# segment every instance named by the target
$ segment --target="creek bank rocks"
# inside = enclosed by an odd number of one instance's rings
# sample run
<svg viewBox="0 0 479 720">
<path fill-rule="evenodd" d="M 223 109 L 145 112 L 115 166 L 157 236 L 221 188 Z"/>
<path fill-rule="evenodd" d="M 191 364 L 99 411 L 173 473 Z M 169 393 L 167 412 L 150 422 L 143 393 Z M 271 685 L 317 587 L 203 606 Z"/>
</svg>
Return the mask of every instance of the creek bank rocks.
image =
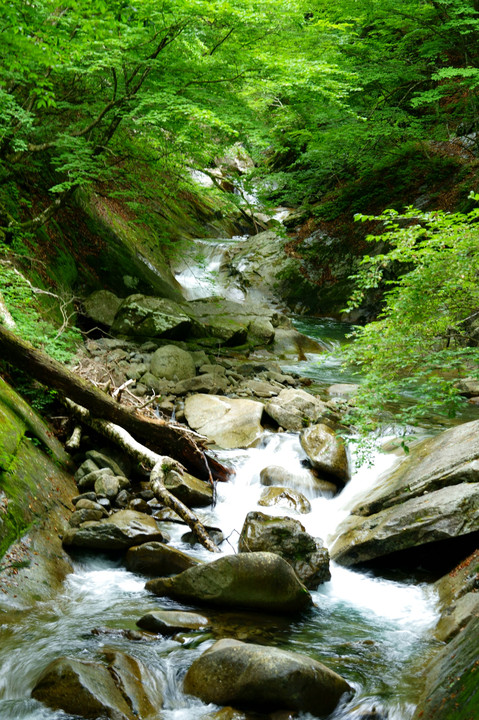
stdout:
<svg viewBox="0 0 479 720">
<path fill-rule="evenodd" d="M 110 551 L 124 550 L 130 547 L 151 541 L 164 542 L 164 534 L 160 531 L 154 518 L 142 513 L 131 510 L 121 510 L 105 519 L 94 522 L 87 522 L 77 528 L 72 528 L 66 531 L 63 537 L 63 547 L 69 547 Z"/>
<path fill-rule="evenodd" d="M 303 584 L 310 589 L 316 589 L 318 585 L 331 579 L 329 567 L 329 553 L 320 540 L 309 535 L 299 521 L 289 517 L 274 517 L 258 512 L 250 512 L 246 517 L 239 539 L 238 548 L 241 553 L 260 552 L 265 551 L 275 553 L 286 560 L 292 567 Z"/>
<path fill-rule="evenodd" d="M 352 508 L 350 517 L 345 520 L 338 529 L 338 536 L 331 549 L 331 557 L 345 566 L 372 560 L 397 551 L 420 547 L 431 543 L 470 537 L 479 530 L 479 421 L 473 421 L 448 430 L 415 446 L 408 457 L 393 471 L 380 479 L 378 486 Z"/>
<path fill-rule="evenodd" d="M 200 697 L 202 701 L 265 712 L 280 710 L 294 710 L 308 712 L 320 717 L 328 715 L 334 710 L 345 693 L 352 695 L 352 689 L 344 679 L 319 662 L 300 654 L 224 638 L 217 642 L 193 663 L 185 676 L 184 688 L 187 693 Z"/>
<path fill-rule="evenodd" d="M 352 515 L 341 524 L 337 531 L 339 536 L 331 548 L 331 557 L 337 562 L 347 566 L 372 560 L 399 551 L 438 541 L 449 540 L 476 532 L 479 526 L 479 485 L 463 484 L 439 490 L 386 509 L 367 517 Z"/>
<path fill-rule="evenodd" d="M 145 666 L 137 660 L 118 651 L 110 651 L 105 653 L 109 665 L 63 657 L 50 663 L 39 678 L 32 692 L 32 697 L 54 710 L 62 710 L 69 714 L 95 720 L 101 716 L 114 720 L 137 720 L 138 716 L 144 720 L 154 720 L 163 704 L 163 699 L 157 688 L 154 680 Z"/>
<path fill-rule="evenodd" d="M 251 608 L 270 612 L 292 614 L 298 613 L 312 605 L 312 600 L 309 592 L 299 580 L 292 567 L 277 554 L 266 552 L 254 552 L 222 557 L 212 562 L 199 565 L 170 578 L 160 578 L 148 581 L 145 588 L 157 595 L 200 604 L 223 607 Z"/>
</svg>

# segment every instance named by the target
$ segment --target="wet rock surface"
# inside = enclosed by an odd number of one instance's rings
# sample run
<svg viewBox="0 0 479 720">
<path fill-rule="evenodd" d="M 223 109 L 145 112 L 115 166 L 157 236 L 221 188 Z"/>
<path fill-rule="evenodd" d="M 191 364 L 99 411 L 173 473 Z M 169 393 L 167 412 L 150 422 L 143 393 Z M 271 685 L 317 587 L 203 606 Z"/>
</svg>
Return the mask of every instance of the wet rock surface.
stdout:
<svg viewBox="0 0 479 720">
<path fill-rule="evenodd" d="M 276 554 L 267 552 L 255 552 L 223 557 L 215 561 L 197 566 L 171 578 L 161 578 L 149 581 L 146 585 L 146 589 L 160 596 L 166 596 L 176 599 L 213 606 L 265 609 L 271 612 L 294 614 L 302 611 L 312 604 L 311 596 L 288 563 Z"/>
<path fill-rule="evenodd" d="M 320 540 L 309 535 L 299 521 L 289 517 L 274 517 L 258 512 L 250 512 L 247 516 L 240 535 L 238 546 L 239 552 L 270 552 L 278 554 L 292 566 L 298 577 L 305 586 L 311 589 L 317 588 L 319 584 L 330 580 L 331 576 L 329 568 L 329 553 Z"/>
<path fill-rule="evenodd" d="M 184 685 L 186 692 L 200 697 L 203 701 L 261 711 L 296 710 L 310 712 L 314 715 L 324 717 L 334 710 L 344 693 L 352 694 L 352 689 L 344 679 L 323 665 L 303 655 L 263 646 L 243 643 L 235 640 L 225 639 L 216 643 L 192 664 L 185 677 Z"/>
<path fill-rule="evenodd" d="M 69 658 L 59 658 L 46 667 L 32 691 L 32 697 L 55 710 L 62 710 L 73 715 L 93 719 L 104 717 L 114 720 L 134 720 L 139 717 L 145 720 L 153 720 L 157 715 L 157 711 L 162 705 L 162 696 L 152 690 L 154 685 L 146 668 L 138 661 L 117 651 L 108 653 L 109 665 Z"/>
</svg>

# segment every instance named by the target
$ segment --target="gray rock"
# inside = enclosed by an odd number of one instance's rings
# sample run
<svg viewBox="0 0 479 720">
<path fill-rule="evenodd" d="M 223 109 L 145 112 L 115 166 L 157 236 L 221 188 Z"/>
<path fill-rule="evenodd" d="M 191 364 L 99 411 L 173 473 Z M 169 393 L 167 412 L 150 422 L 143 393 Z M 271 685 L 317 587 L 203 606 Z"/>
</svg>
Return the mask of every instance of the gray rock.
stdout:
<svg viewBox="0 0 479 720">
<path fill-rule="evenodd" d="M 186 692 L 201 698 L 204 702 L 250 709 L 263 712 L 282 710 L 304 711 L 323 717 L 331 713 L 345 693 L 352 695 L 353 691 L 345 680 L 325 666 L 306 656 L 272 647 L 267 647 L 224 638 L 217 642 L 193 662 L 185 677 L 184 686 Z"/>
<path fill-rule="evenodd" d="M 94 471 L 100 469 L 96 463 L 91 460 L 85 460 L 79 467 L 76 471 L 74 475 L 74 480 L 78 483 L 80 479 Z"/>
<path fill-rule="evenodd" d="M 229 384 L 226 377 L 215 374 L 204 374 L 180 382 L 175 385 L 173 392 L 177 395 L 184 395 L 188 393 L 200 393 L 219 394 L 225 392 Z"/>
<path fill-rule="evenodd" d="M 159 542 L 150 542 L 144 544 L 132 547 L 127 551 L 125 562 L 127 569 L 133 572 L 159 577 L 180 573 L 189 568 L 199 564 L 198 560 L 179 550 Z"/>
<path fill-rule="evenodd" d="M 352 515 L 343 522 L 337 529 L 338 536 L 330 550 L 331 556 L 336 562 L 347 566 L 363 562 L 398 551 L 438 541 L 451 539 L 477 531 L 479 524 L 479 485 L 462 484 L 441 489 L 388 508 L 367 517 Z"/>
<path fill-rule="evenodd" d="M 102 496 L 107 497 L 111 501 L 117 496 L 120 490 L 120 486 L 119 479 L 111 474 L 104 474 L 96 479 L 94 487 L 96 494 Z"/>
<path fill-rule="evenodd" d="M 105 519 L 95 522 L 90 522 L 77 529 L 66 530 L 63 539 L 63 546 L 68 547 L 78 547 L 110 551 L 121 550 L 150 541 L 157 541 L 161 542 L 164 538 L 155 521 L 152 517 L 130 510 L 122 510 Z"/>
<path fill-rule="evenodd" d="M 88 473 L 82 476 L 77 480 L 78 488 L 82 491 L 93 489 L 97 480 L 106 476 L 113 477 L 113 471 L 109 468 L 101 468 Z"/>
<path fill-rule="evenodd" d="M 248 331 L 248 340 L 254 344 L 261 345 L 267 345 L 273 341 L 275 334 L 275 330 L 270 320 L 266 318 L 256 318 L 249 324 Z"/>
<path fill-rule="evenodd" d="M 146 588 L 156 594 L 190 602 L 196 602 L 212 606 L 253 608 L 279 613 L 297 613 L 312 605 L 311 596 L 288 563 L 276 554 L 261 552 L 259 553 L 241 553 L 237 555 L 222 557 L 217 560 L 191 568 L 171 578 L 160 578 L 147 582 Z"/>
<path fill-rule="evenodd" d="M 268 552 L 275 553 L 283 558 L 292 566 L 300 580 L 310 589 L 315 589 L 318 585 L 331 579 L 329 568 L 329 553 L 320 540 L 309 535 L 299 521 L 289 517 L 274 517 L 258 512 L 250 512 L 246 517 L 240 536 L 238 546 L 239 552 Z"/>
<path fill-rule="evenodd" d="M 76 504 L 76 510 L 80 510 L 87 509 L 101 511 L 103 517 L 107 515 L 106 510 L 98 503 L 89 499 L 81 498 Z"/>
<path fill-rule="evenodd" d="M 78 527 L 85 522 L 92 521 L 97 521 L 104 517 L 105 513 L 102 509 L 79 509 L 73 512 L 69 520 L 69 525 L 72 527 Z"/>
<path fill-rule="evenodd" d="M 164 482 L 166 489 L 179 500 L 189 507 L 204 507 L 210 505 L 213 501 L 213 489 L 211 485 L 185 472 L 181 474 L 173 470 L 167 473 Z"/>
<path fill-rule="evenodd" d="M 134 294 L 126 298 L 119 307 L 111 330 L 117 334 L 135 337 L 154 337 L 177 338 L 182 339 L 190 333 L 193 324 L 191 319 L 184 311 L 183 306 L 169 299 Z"/>
<path fill-rule="evenodd" d="M 145 615 L 136 622 L 137 626 L 144 630 L 160 634 L 166 636 L 170 636 L 180 632 L 195 630 L 204 630 L 208 628 L 209 623 L 208 619 L 201 615 L 194 613 L 182 611 L 163 610 L 153 611 Z"/>
<path fill-rule="evenodd" d="M 277 486 L 265 488 L 261 494 L 258 505 L 266 507 L 270 507 L 279 505 L 299 514 L 307 514 L 311 512 L 311 504 L 303 494 L 293 489 Z"/>
<path fill-rule="evenodd" d="M 295 480 L 295 475 L 281 466 L 267 466 L 260 471 L 260 480 L 261 484 L 268 487 L 271 486 L 290 486 L 294 484 Z"/>
<path fill-rule="evenodd" d="M 344 443 L 331 428 L 323 424 L 319 424 L 307 428 L 301 433 L 300 440 L 303 449 L 310 460 L 313 468 L 344 483 L 348 481 L 350 477 L 349 464 Z"/>
<path fill-rule="evenodd" d="M 477 420 L 453 428 L 420 443 L 411 449 L 410 453 L 398 467 L 381 478 L 376 488 L 369 492 L 367 497 L 357 504 L 352 512 L 357 515 L 369 515 L 378 511 L 434 490 L 464 482 L 473 483 L 479 481 L 479 421 Z"/>
<path fill-rule="evenodd" d="M 299 388 L 283 389 L 276 398 L 266 403 L 265 408 L 265 412 L 282 427 L 286 430 L 297 431 L 303 430 L 305 426 L 318 421 L 327 410 L 326 405 L 314 396 Z"/>
<path fill-rule="evenodd" d="M 81 500 L 87 500 L 93 502 L 97 501 L 96 500 L 96 494 L 94 491 L 83 493 L 73 498 L 72 499 L 72 504 L 76 506 Z"/>
<path fill-rule="evenodd" d="M 256 401 L 241 399 L 231 399 L 214 395 L 196 394 L 185 399 L 185 415 L 188 423 L 191 427 L 215 442 L 220 447 L 225 449 L 250 447 L 262 434 L 261 418 L 263 411 L 263 405 Z"/>
<path fill-rule="evenodd" d="M 96 322 L 109 327 L 113 324 L 115 316 L 122 302 L 122 300 L 108 290 L 100 290 L 92 293 L 82 302 L 87 316 Z"/>
<path fill-rule="evenodd" d="M 177 382 L 191 378 L 196 375 L 196 369 L 194 361 L 190 353 L 174 345 L 166 345 L 156 350 L 151 359 L 150 366 L 150 371 L 155 377 Z"/>
</svg>

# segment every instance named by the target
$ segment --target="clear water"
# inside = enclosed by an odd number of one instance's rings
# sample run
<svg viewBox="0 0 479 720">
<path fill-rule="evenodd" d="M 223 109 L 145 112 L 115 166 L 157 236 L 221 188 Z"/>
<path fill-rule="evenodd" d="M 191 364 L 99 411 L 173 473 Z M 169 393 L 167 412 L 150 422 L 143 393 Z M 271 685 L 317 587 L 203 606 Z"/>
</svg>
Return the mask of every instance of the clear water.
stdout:
<svg viewBox="0 0 479 720">
<path fill-rule="evenodd" d="M 314 607 L 298 620 L 239 612 L 200 611 L 212 618 L 214 631 L 185 636 L 184 642 L 161 638 L 133 641 L 118 633 L 92 633 L 93 629 L 130 630 L 144 613 L 160 607 L 186 607 L 167 599 L 150 595 L 144 588 L 145 578 L 127 572 L 118 562 L 104 556 L 86 556 L 75 563 L 75 572 L 67 578 L 61 596 L 12 617 L 0 606 L 0 720 L 74 720 L 70 715 L 49 710 L 29 697 L 40 674 L 51 660 L 66 655 L 81 659 L 101 660 L 103 647 L 120 649 L 144 662 L 152 672 L 165 699 L 163 708 L 158 711 L 158 720 L 187 720 L 204 717 L 215 708 L 182 693 L 182 679 L 191 662 L 219 637 L 235 637 L 300 652 L 321 661 L 345 677 L 357 689 L 353 701 L 336 709 L 329 720 L 358 720 L 374 708 L 392 720 L 411 720 L 418 689 L 419 663 L 433 643 L 430 632 L 437 620 L 436 600 L 429 587 L 406 581 L 388 580 L 332 565 L 332 579 L 313 593 Z M 333 498 L 323 495 L 301 462 L 305 457 L 295 433 L 265 434 L 260 446 L 247 450 L 222 451 L 219 458 L 235 466 L 236 474 L 229 483 L 219 483 L 216 508 L 200 512 L 203 521 L 220 527 L 227 538 L 221 552 L 233 553 L 247 512 L 257 510 L 277 515 L 291 513 L 282 507 L 266 508 L 257 505 L 262 489 L 260 471 L 270 465 L 280 465 L 294 475 L 296 487 L 309 499 L 313 512 L 298 517 L 309 532 L 330 544 L 334 539 L 337 526 L 346 517 L 357 496 L 378 482 L 379 475 L 398 461 L 395 457 L 377 453 L 372 466 L 359 467 L 342 493 Z M 312 321 L 302 318 L 295 321 L 296 328 L 309 335 L 321 338 L 332 353 L 326 359 L 313 355 L 301 364 L 301 373 L 313 377 L 319 383 L 358 382 L 341 370 L 339 357 L 334 353 L 346 339 L 347 328 L 331 320 Z M 200 282 L 201 268 L 185 266 L 181 272 L 181 282 L 200 298 L 212 293 L 208 282 L 214 262 L 219 270 L 227 244 L 211 254 L 204 265 L 205 283 Z M 205 560 L 213 559 L 203 548 L 192 549 L 180 540 L 184 528 L 168 523 L 172 544 Z M 310 720 L 311 715 L 301 714 L 299 720 Z"/>
<path fill-rule="evenodd" d="M 120 635 L 92 634 L 94 628 L 129 629 L 145 612 L 162 607 L 186 607 L 167 599 L 154 597 L 144 590 L 144 578 L 129 572 L 107 557 L 87 556 L 75 564 L 75 573 L 68 577 L 62 594 L 53 602 L 41 604 L 17 618 L 16 622 L 0 626 L 0 719 L 5 720 L 72 720 L 63 713 L 48 710 L 29 698 L 31 690 L 44 667 L 52 660 L 63 655 L 98 660 L 104 646 L 121 649 L 146 663 L 155 675 L 165 697 L 165 706 L 157 716 L 166 720 L 203 717 L 212 708 L 182 693 L 182 677 L 192 661 L 218 637 L 231 636 L 301 652 L 323 662 L 344 676 L 357 690 L 354 700 L 333 715 L 335 720 L 351 720 L 372 707 L 387 708 L 390 720 L 409 720 L 414 706 L 416 676 L 414 662 L 430 644 L 429 631 L 437 620 L 434 596 L 427 587 L 379 578 L 332 565 L 332 580 L 313 592 L 315 606 L 305 616 L 293 621 L 241 612 L 213 613 L 215 632 L 191 636 L 185 643 L 159 638 L 152 641 L 131 641 Z M 236 474 L 231 482 L 218 484 L 218 502 L 215 509 L 201 512 L 204 520 L 222 528 L 229 541 L 223 544 L 225 554 L 234 553 L 246 513 L 256 509 L 273 514 L 289 514 L 283 508 L 262 508 L 257 504 L 262 488 L 259 478 L 261 468 L 280 464 L 296 476 L 298 485 L 311 502 L 313 512 L 298 517 L 309 532 L 331 543 L 338 524 L 347 514 L 357 495 L 375 483 L 379 474 L 398 461 L 390 456 L 378 454 L 373 467 L 358 469 L 344 491 L 334 498 L 325 497 L 315 488 L 300 461 L 305 458 L 296 434 L 277 435 L 266 433 L 261 446 L 250 450 L 222 451 L 219 456 L 236 466 Z M 212 557 L 202 548 L 193 550 L 181 541 L 182 528 L 169 523 L 168 527 L 175 545 L 206 560 Z"/>
</svg>

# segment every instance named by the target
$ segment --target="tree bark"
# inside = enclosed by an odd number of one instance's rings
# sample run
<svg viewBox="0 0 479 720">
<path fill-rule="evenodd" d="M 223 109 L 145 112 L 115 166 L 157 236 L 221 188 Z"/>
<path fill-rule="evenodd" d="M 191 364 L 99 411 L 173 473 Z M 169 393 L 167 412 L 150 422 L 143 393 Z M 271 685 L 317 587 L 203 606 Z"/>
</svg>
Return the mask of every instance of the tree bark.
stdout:
<svg viewBox="0 0 479 720">
<path fill-rule="evenodd" d="M 183 475 L 184 468 L 181 464 L 169 457 L 159 455 L 139 443 L 124 429 L 106 420 L 92 418 L 88 410 L 68 400 L 66 405 L 76 417 L 112 441 L 136 460 L 151 469 L 150 478 L 151 488 L 158 500 L 171 509 L 189 526 L 203 546 L 211 552 L 218 552 L 218 548 L 212 540 L 204 527 L 193 512 L 167 490 L 164 484 L 165 478 L 169 471 L 174 470 Z"/>
<path fill-rule="evenodd" d="M 92 417 L 108 420 L 126 429 L 146 446 L 155 452 L 173 457 L 181 462 L 191 474 L 204 480 L 227 480 L 231 473 L 228 468 L 215 459 L 205 454 L 203 442 L 185 427 L 171 424 L 161 419 L 155 420 L 146 418 L 118 403 L 95 387 L 92 383 L 79 377 L 45 353 L 37 349 L 0 325 L 0 358 L 9 362 L 23 370 L 27 374 L 82 406 L 88 409 Z"/>
</svg>

